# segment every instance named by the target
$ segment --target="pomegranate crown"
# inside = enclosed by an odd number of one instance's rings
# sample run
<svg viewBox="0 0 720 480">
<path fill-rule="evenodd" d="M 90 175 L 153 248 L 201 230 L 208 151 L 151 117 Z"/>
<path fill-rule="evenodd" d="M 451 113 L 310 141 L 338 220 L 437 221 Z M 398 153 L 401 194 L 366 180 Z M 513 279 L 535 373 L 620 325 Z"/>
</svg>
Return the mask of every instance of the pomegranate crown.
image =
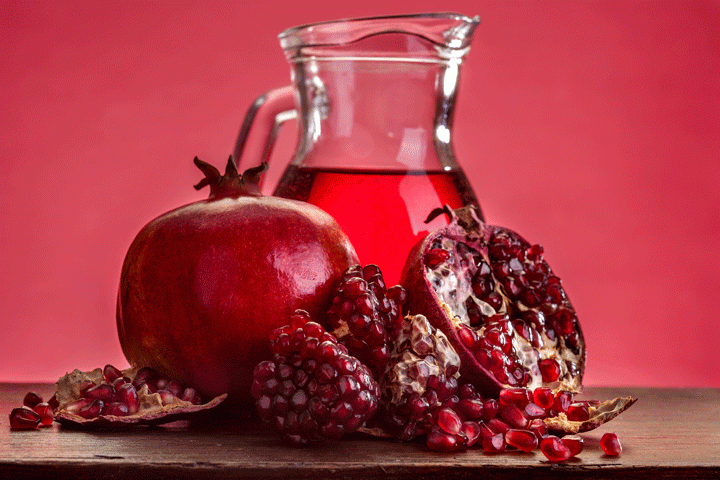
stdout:
<svg viewBox="0 0 720 480">
<path fill-rule="evenodd" d="M 261 196 L 259 185 L 261 174 L 268 168 L 268 164 L 265 162 L 258 166 L 247 169 L 242 175 L 239 174 L 231 154 L 228 160 L 224 175 L 221 175 L 218 169 L 212 165 L 199 159 L 196 155 L 194 159 L 194 164 L 202 171 L 205 176 L 198 184 L 194 185 L 195 190 L 199 190 L 208 185 L 210 186 L 210 192 L 209 199 L 217 198 L 247 196 Z"/>
<path fill-rule="evenodd" d="M 445 214 L 450 222 L 456 221 L 460 226 L 469 231 L 478 230 L 483 223 L 479 218 L 477 214 L 477 210 L 475 206 L 471 204 L 465 206 L 457 209 L 452 209 L 447 203 L 442 207 L 436 208 L 432 210 L 425 221 L 425 223 L 429 223 L 439 216 Z"/>
</svg>

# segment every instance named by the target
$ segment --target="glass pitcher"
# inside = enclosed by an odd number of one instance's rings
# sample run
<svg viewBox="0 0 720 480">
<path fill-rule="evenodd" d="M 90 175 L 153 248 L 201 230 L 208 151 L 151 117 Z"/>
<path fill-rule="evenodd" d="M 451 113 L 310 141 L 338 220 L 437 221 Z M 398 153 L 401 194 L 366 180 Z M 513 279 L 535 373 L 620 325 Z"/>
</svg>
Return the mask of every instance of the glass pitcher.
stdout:
<svg viewBox="0 0 720 480">
<path fill-rule="evenodd" d="M 352 242 L 363 264 L 374 263 L 380 266 L 388 286 L 396 284 L 411 247 L 429 232 L 443 225 L 443 215 L 428 223 L 424 222 L 432 210 L 447 204 L 454 208 L 473 203 L 481 214 L 477 199 L 464 173 L 456 161 L 452 145 L 452 124 L 460 67 L 480 19 L 453 13 L 426 14 L 367 18 L 318 23 L 291 28 L 280 33 L 279 40 L 291 68 L 292 85 L 272 90 L 259 97 L 247 113 L 233 153 L 240 172 L 268 160 L 280 123 L 296 117 L 299 130 L 296 151 L 274 190 L 274 195 L 306 201 L 322 208 L 336 219 Z"/>
</svg>

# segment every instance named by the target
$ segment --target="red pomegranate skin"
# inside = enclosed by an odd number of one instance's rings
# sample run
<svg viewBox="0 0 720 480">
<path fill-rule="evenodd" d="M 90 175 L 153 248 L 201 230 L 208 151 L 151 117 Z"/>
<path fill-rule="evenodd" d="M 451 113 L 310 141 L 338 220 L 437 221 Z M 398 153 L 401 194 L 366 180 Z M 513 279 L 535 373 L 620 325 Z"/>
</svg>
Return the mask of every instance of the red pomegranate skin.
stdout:
<svg viewBox="0 0 720 480">
<path fill-rule="evenodd" d="M 245 186 L 242 181 L 227 181 L 235 167 L 230 160 L 225 176 L 207 174 L 208 163 L 201 167 L 210 181 L 198 185 L 211 185 L 211 198 L 177 208 L 153 220 L 142 229 L 132 243 L 123 264 L 117 304 L 117 327 L 122 350 L 131 365 L 152 367 L 169 377 L 194 386 L 208 399 L 227 392 L 231 400 L 244 405 L 251 404 L 250 389 L 254 365 L 270 357 L 268 338 L 270 331 L 286 324 L 294 310 L 303 309 L 318 318 L 327 309 L 334 287 L 344 271 L 358 260 L 352 245 L 332 217 L 318 208 L 303 202 L 260 195 L 256 180 Z"/>
</svg>

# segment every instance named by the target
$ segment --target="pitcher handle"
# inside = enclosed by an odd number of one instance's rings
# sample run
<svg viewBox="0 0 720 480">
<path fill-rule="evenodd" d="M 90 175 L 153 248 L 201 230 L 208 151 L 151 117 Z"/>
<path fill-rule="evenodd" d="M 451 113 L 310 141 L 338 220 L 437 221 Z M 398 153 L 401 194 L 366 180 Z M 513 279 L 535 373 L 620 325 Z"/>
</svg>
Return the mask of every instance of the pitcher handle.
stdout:
<svg viewBox="0 0 720 480">
<path fill-rule="evenodd" d="M 234 149 L 233 156 L 239 172 L 243 173 L 246 169 L 260 165 L 264 161 L 268 161 L 274 145 L 280 126 L 286 121 L 297 117 L 294 98 L 294 87 L 289 85 L 265 92 L 256 99 L 246 113 Z"/>
</svg>

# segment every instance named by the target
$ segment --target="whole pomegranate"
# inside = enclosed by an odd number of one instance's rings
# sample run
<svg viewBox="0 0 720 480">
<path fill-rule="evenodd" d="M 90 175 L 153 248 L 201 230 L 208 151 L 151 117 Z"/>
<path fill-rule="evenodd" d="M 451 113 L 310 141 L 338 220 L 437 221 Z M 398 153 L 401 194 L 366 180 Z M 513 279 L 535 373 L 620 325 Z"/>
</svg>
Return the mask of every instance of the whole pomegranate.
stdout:
<svg viewBox="0 0 720 480">
<path fill-rule="evenodd" d="M 354 248 L 333 218 L 321 209 L 300 201 L 262 196 L 257 184 L 265 165 L 251 169 L 239 176 L 231 156 L 224 175 L 211 165 L 196 158 L 194 162 L 206 176 L 195 188 L 210 186 L 210 198 L 177 208 L 153 220 L 142 229 L 132 243 L 123 264 L 117 304 L 117 326 L 122 349 L 131 366 L 153 367 L 163 375 L 197 387 L 207 399 L 228 391 L 231 400 L 244 405 L 251 404 L 250 390 L 254 365 L 270 356 L 267 338 L 273 329 L 283 326 L 295 310 L 302 309 L 319 318 L 327 309 L 334 288 L 347 268 L 358 262 Z"/>
</svg>

